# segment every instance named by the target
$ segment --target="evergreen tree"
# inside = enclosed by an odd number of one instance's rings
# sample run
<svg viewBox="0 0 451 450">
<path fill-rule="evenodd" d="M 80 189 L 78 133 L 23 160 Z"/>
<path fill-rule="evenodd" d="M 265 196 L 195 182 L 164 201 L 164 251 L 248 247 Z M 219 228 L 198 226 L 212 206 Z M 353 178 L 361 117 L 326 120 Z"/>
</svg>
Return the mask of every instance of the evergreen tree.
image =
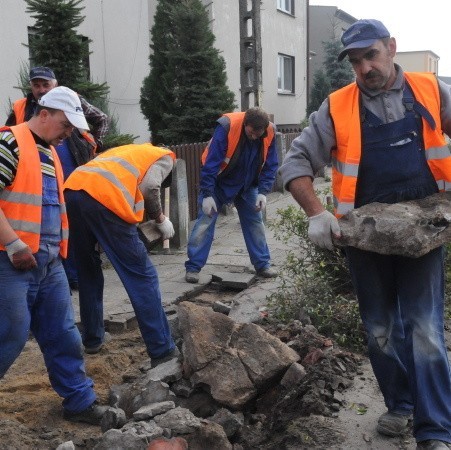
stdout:
<svg viewBox="0 0 451 450">
<path fill-rule="evenodd" d="M 341 88 L 352 82 L 355 78 L 355 76 L 351 65 L 347 58 L 346 58 L 339 62 L 337 58 L 342 49 L 342 45 L 340 41 L 336 39 L 323 43 L 325 53 L 325 57 L 323 65 L 325 69 L 328 80 L 329 80 L 331 92 Z"/>
<path fill-rule="evenodd" d="M 95 98 L 105 96 L 108 91 L 107 83 L 96 84 L 89 81 L 87 70 L 84 63 L 89 57 L 88 43 L 92 41 L 88 39 L 83 40 L 82 36 L 76 33 L 76 28 L 83 22 L 85 17 L 81 13 L 83 7 L 79 6 L 82 0 L 25 0 L 27 4 L 27 11 L 35 21 L 33 28 L 34 32 L 29 42 L 30 52 L 35 66 L 47 66 L 53 69 L 59 84 L 70 87 L 91 101 Z"/>
<path fill-rule="evenodd" d="M 160 0 L 155 14 L 155 24 L 152 29 L 153 53 L 150 57 L 151 72 L 144 81 L 141 93 L 141 109 L 148 119 L 153 143 L 173 144 L 197 142 L 208 140 L 211 136 L 216 119 L 223 113 L 232 111 L 235 107 L 233 94 L 226 85 L 225 62 L 213 45 L 215 38 L 209 27 L 208 13 L 200 0 Z"/>
<path fill-rule="evenodd" d="M 54 71 L 59 85 L 69 87 L 84 97 L 89 102 L 101 109 L 110 117 L 110 128 L 103 142 L 103 149 L 125 144 L 132 143 L 136 137 L 129 134 L 120 134 L 117 125 L 117 119 L 112 117 L 108 109 L 107 95 L 109 89 L 106 83 L 94 83 L 89 80 L 87 66 L 83 63 L 89 59 L 89 44 L 91 40 L 83 37 L 77 33 L 76 28 L 83 22 L 85 17 L 81 14 L 83 7 L 79 6 L 83 0 L 25 0 L 27 4 L 27 11 L 35 21 L 33 28 L 34 32 L 29 43 L 30 52 L 34 66 L 48 66 Z M 28 70 L 23 74 L 24 68 L 22 68 L 20 77 L 23 91 L 29 91 Z"/>
<path fill-rule="evenodd" d="M 309 103 L 307 109 L 307 116 L 310 116 L 310 114 L 318 109 L 323 101 L 324 101 L 331 91 L 331 87 L 327 76 L 322 69 L 315 71 L 312 89 L 310 95 Z"/>
</svg>

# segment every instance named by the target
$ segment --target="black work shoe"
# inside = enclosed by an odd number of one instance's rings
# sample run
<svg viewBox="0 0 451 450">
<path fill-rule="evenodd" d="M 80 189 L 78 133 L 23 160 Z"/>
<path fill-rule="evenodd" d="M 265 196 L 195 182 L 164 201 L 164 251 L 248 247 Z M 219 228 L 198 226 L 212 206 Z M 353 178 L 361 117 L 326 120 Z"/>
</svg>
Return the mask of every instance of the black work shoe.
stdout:
<svg viewBox="0 0 451 450">
<path fill-rule="evenodd" d="M 409 424 L 412 420 L 412 415 L 403 415 L 392 412 L 386 412 L 380 416 L 378 420 L 377 431 L 379 433 L 386 436 L 393 437 L 401 436 L 407 433 L 409 429 Z"/>
<path fill-rule="evenodd" d="M 81 422 L 90 424 L 95 425 L 99 425 L 104 414 L 108 408 L 107 406 L 100 406 L 95 402 L 90 406 L 82 411 L 77 413 L 71 412 L 65 409 L 63 413 L 63 419 L 73 422 Z"/>
<path fill-rule="evenodd" d="M 259 277 L 268 278 L 276 278 L 277 276 L 277 272 L 273 269 L 271 267 L 267 267 L 259 270 L 257 270 L 257 274 Z"/>
<path fill-rule="evenodd" d="M 169 352 L 170 353 L 165 354 L 158 358 L 151 358 L 151 367 L 152 369 L 163 363 L 167 362 L 180 356 L 180 352 L 178 348 L 176 347 Z"/>
<path fill-rule="evenodd" d="M 95 354 L 99 353 L 102 348 L 103 348 L 104 344 L 110 341 L 111 341 L 111 334 L 107 332 L 104 333 L 104 338 L 103 342 L 93 347 L 85 347 L 84 351 L 88 354 Z"/>
</svg>

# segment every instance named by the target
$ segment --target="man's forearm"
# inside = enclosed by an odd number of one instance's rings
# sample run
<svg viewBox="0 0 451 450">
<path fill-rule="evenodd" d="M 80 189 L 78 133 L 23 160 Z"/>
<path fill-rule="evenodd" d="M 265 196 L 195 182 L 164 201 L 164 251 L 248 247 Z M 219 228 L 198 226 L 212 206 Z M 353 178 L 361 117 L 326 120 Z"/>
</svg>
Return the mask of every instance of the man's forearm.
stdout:
<svg viewBox="0 0 451 450">
<path fill-rule="evenodd" d="M 302 177 L 296 178 L 290 181 L 288 185 L 288 189 L 293 197 L 302 208 L 309 217 L 311 217 L 321 213 L 325 209 L 320 200 L 315 193 L 312 180 L 309 176 Z"/>
<path fill-rule="evenodd" d="M 8 244 L 18 238 L 17 234 L 16 233 L 11 226 L 6 218 L 3 211 L 0 208 L 0 242 L 4 247 L 7 243 Z"/>
</svg>

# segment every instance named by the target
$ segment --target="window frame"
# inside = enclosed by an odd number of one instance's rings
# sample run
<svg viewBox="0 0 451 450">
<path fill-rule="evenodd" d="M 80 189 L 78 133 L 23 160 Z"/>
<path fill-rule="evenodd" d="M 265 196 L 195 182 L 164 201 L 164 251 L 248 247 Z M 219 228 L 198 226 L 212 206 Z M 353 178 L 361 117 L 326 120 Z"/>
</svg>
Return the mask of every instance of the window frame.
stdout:
<svg viewBox="0 0 451 450">
<path fill-rule="evenodd" d="M 293 95 L 295 92 L 295 57 L 293 56 L 281 53 L 278 53 L 277 66 L 277 76 L 278 82 L 277 84 L 278 94 L 282 94 Z M 291 72 L 290 76 L 291 80 L 291 89 L 286 88 L 285 83 L 286 77 L 285 68 L 286 70 L 285 61 L 291 61 Z"/>
<path fill-rule="evenodd" d="M 294 15 L 295 13 L 294 0 L 277 0 L 277 10 L 281 11 L 287 14 L 295 16 Z M 288 9 L 286 6 L 288 3 Z"/>
</svg>

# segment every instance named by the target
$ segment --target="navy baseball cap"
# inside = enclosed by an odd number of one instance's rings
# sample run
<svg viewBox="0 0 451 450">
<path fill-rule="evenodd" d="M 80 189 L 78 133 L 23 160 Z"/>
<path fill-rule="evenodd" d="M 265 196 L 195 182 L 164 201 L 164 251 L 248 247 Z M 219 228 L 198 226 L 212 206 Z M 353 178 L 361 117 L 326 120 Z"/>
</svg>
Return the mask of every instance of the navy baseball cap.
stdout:
<svg viewBox="0 0 451 450">
<path fill-rule="evenodd" d="M 347 54 L 349 50 L 365 48 L 372 46 L 376 41 L 385 38 L 390 37 L 390 34 L 386 27 L 380 21 L 373 19 L 363 19 L 355 22 L 343 33 L 341 41 L 344 46 L 338 57 L 338 61 L 341 61 Z"/>
<path fill-rule="evenodd" d="M 54 73 L 50 68 L 46 67 L 35 67 L 30 70 L 29 77 L 30 81 L 34 79 L 55 80 L 56 78 Z"/>
</svg>

